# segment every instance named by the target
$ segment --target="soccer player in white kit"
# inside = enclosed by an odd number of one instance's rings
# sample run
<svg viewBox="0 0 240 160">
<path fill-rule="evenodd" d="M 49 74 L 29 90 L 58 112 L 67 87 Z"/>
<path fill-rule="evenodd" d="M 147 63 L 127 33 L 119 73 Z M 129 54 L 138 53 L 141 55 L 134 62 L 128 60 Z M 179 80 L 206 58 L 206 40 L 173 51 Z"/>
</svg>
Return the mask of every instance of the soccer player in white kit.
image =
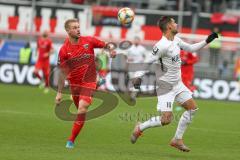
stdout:
<svg viewBox="0 0 240 160">
<path fill-rule="evenodd" d="M 131 66 L 131 64 L 139 64 L 144 63 L 145 56 L 146 50 L 146 48 L 140 44 L 140 37 L 136 36 L 134 38 L 133 44 L 127 51 L 127 55 L 126 53 L 128 65 L 128 78 L 129 80 L 134 78 L 134 76 L 135 72 L 131 71 L 131 67 L 137 67 L 135 66 Z M 130 93 L 130 96 L 131 100 L 135 100 L 137 95 L 139 91 L 139 89 L 134 89 L 133 92 Z M 129 84 L 128 86 L 130 86 Z"/>
<path fill-rule="evenodd" d="M 174 101 L 178 102 L 186 110 L 182 115 L 179 121 L 177 129 L 175 135 L 171 140 L 170 145 L 180 150 L 185 152 L 189 152 L 190 150 L 183 142 L 183 135 L 188 126 L 191 122 L 195 114 L 198 109 L 195 101 L 193 100 L 191 91 L 184 85 L 181 79 L 181 67 L 180 50 L 182 49 L 187 51 L 194 52 L 202 48 L 212 41 L 216 38 L 218 38 L 217 34 L 213 33 L 207 37 L 207 39 L 198 43 L 193 44 L 189 44 L 183 41 L 175 35 L 178 33 L 177 29 L 177 25 L 174 19 L 167 16 L 162 16 L 159 21 L 158 24 L 163 34 L 162 38 L 156 44 L 153 48 L 151 62 L 157 63 L 158 66 L 155 71 L 158 86 L 157 91 L 158 98 L 157 111 L 161 113 L 160 116 L 152 117 L 148 120 L 142 123 L 137 123 L 131 136 L 131 142 L 135 143 L 145 130 L 149 128 L 155 127 L 159 127 L 170 124 L 173 118 L 173 113 L 172 113 Z M 141 78 L 138 77 L 144 75 L 144 71 L 137 73 L 133 83 L 134 83 L 135 88 L 139 88 L 141 83 Z"/>
</svg>

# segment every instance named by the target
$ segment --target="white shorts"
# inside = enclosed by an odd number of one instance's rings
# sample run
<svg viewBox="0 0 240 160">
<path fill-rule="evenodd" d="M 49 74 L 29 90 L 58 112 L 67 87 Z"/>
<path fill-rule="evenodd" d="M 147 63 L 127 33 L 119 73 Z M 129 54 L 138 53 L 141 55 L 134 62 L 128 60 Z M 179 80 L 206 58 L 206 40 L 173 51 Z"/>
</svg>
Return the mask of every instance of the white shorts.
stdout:
<svg viewBox="0 0 240 160">
<path fill-rule="evenodd" d="M 164 85 L 160 86 L 159 87 L 160 92 L 156 92 L 158 93 L 158 100 L 157 109 L 159 112 L 163 112 L 170 111 L 170 113 L 173 109 L 173 105 L 174 101 L 179 102 L 177 103 L 182 104 L 188 100 L 192 98 L 192 92 L 180 81 L 175 85 L 170 87 L 170 88 L 163 84 Z M 162 90 L 165 90 L 165 92 L 162 92 Z M 166 83 L 165 81 L 164 83 Z M 169 91 L 166 91 L 167 90 Z"/>
</svg>

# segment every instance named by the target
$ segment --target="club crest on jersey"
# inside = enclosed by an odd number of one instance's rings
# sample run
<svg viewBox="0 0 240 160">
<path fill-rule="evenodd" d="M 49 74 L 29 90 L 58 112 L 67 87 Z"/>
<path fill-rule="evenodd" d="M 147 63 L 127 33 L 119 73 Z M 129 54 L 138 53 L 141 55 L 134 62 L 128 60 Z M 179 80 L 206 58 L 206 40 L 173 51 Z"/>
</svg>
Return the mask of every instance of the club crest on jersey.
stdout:
<svg viewBox="0 0 240 160">
<path fill-rule="evenodd" d="M 153 48 L 153 50 L 152 54 L 155 55 L 156 55 L 159 50 L 155 45 Z"/>
<path fill-rule="evenodd" d="M 86 49 L 90 48 L 89 47 L 89 44 L 85 44 L 82 46 Z"/>
</svg>

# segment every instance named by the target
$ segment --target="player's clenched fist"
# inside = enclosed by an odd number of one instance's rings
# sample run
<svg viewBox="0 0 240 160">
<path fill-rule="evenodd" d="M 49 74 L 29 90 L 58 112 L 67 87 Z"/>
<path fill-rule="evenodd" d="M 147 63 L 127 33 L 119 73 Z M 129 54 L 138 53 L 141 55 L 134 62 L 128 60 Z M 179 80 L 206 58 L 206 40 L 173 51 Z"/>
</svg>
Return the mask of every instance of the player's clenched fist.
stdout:
<svg viewBox="0 0 240 160">
<path fill-rule="evenodd" d="M 211 42 L 216 38 L 218 38 L 218 34 L 214 32 L 212 33 L 207 37 L 206 42 L 206 43 L 210 43 Z"/>
</svg>

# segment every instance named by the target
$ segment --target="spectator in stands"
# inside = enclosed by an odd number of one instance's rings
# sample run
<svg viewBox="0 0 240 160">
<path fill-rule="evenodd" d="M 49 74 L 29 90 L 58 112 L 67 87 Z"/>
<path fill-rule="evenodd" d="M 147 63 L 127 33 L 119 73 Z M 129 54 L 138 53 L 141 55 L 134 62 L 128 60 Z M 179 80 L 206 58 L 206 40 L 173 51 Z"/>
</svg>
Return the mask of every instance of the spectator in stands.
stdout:
<svg viewBox="0 0 240 160">
<path fill-rule="evenodd" d="M 222 78 L 226 78 L 227 76 L 227 75 L 228 61 L 226 60 L 225 59 L 219 67 L 219 77 Z"/>
<path fill-rule="evenodd" d="M 71 0 L 71 3 L 76 4 L 83 5 L 85 0 Z"/>
<path fill-rule="evenodd" d="M 237 58 L 235 63 L 234 72 L 234 77 L 239 83 L 239 87 L 240 85 L 240 56 L 238 57 Z"/>
<path fill-rule="evenodd" d="M 219 54 L 222 46 L 220 38 L 221 38 L 221 33 L 220 35 L 219 29 L 218 27 L 214 27 L 213 29 L 214 30 L 212 31 L 217 33 L 219 38 L 214 41 L 212 41 L 209 45 L 210 56 L 209 61 L 210 66 L 217 67 L 218 67 L 219 59 Z"/>
<path fill-rule="evenodd" d="M 216 12 L 220 12 L 220 9 L 223 2 L 223 0 L 212 0 L 211 7 L 211 12 L 214 12 L 212 13 Z"/>
</svg>

